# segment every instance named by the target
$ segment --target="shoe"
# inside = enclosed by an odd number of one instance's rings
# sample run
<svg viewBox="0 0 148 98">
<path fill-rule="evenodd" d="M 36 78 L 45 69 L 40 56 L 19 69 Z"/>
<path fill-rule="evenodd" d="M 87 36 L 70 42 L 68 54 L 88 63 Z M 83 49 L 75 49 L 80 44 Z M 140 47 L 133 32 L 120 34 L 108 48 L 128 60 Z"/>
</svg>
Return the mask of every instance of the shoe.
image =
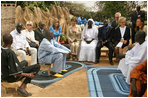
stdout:
<svg viewBox="0 0 148 98">
<path fill-rule="evenodd" d="M 65 77 L 61 74 L 57 73 L 51 76 L 55 77 Z"/>
<path fill-rule="evenodd" d="M 114 65 L 113 61 L 110 61 L 110 64 L 113 65 Z"/>
<path fill-rule="evenodd" d="M 56 72 L 50 71 L 50 75 L 52 75 L 56 74 Z"/>
<path fill-rule="evenodd" d="M 26 92 L 28 91 L 22 91 L 22 90 L 18 88 L 17 91 L 18 94 L 23 96 L 26 97 L 31 96 L 33 94 Z"/>
<path fill-rule="evenodd" d="M 24 92 L 28 93 L 29 96 L 32 96 L 32 94 L 26 91 Z"/>
<path fill-rule="evenodd" d="M 63 68 L 62 72 L 68 72 L 68 70 L 64 69 Z"/>
<path fill-rule="evenodd" d="M 97 60 L 96 59 L 95 64 L 99 63 L 99 60 Z"/>
</svg>

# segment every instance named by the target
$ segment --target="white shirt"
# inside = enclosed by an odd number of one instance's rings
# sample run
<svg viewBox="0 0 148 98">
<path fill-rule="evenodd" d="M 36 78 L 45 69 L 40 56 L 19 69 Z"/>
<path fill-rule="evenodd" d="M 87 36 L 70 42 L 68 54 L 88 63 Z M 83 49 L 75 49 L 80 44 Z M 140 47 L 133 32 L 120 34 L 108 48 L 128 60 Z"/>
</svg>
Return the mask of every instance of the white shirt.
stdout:
<svg viewBox="0 0 148 98">
<path fill-rule="evenodd" d="M 22 31 L 28 39 L 36 43 L 37 41 L 36 42 L 34 33 L 33 29 L 30 33 L 27 29 L 23 30 Z"/>
<path fill-rule="evenodd" d="M 123 38 L 125 33 L 126 27 L 127 26 L 122 27 L 124 28 L 120 27 L 121 39 L 122 40 L 124 40 L 124 38 Z"/>
<path fill-rule="evenodd" d="M 21 31 L 21 33 L 18 33 L 16 29 L 14 30 L 9 34 L 11 34 L 13 38 L 13 42 L 11 46 L 15 49 L 17 49 L 24 48 L 22 49 L 29 47 L 30 47 L 28 42 L 27 42 L 25 34 Z"/>
</svg>

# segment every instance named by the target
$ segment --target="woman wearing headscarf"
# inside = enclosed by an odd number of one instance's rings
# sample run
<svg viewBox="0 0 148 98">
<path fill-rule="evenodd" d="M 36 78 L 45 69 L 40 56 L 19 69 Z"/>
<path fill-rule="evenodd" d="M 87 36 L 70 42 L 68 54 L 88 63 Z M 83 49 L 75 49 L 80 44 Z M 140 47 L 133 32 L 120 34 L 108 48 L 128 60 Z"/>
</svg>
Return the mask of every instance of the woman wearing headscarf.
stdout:
<svg viewBox="0 0 148 98">
<path fill-rule="evenodd" d="M 96 47 L 98 40 L 97 35 L 98 37 L 98 31 L 97 27 L 96 27 L 94 22 L 93 19 L 89 19 L 88 22 L 84 28 L 82 32 L 81 41 L 82 39 L 81 43 L 79 57 L 79 61 L 88 61 L 95 62 L 96 53 L 95 52 Z"/>
</svg>

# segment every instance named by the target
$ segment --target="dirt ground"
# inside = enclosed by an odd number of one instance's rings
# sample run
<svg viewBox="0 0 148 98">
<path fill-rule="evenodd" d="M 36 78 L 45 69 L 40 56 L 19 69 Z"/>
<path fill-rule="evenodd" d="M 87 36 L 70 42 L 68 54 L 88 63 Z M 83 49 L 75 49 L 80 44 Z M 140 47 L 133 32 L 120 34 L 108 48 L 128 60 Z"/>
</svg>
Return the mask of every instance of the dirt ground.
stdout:
<svg viewBox="0 0 148 98">
<path fill-rule="evenodd" d="M 32 93 L 32 96 L 30 97 L 89 97 L 88 81 L 87 80 L 86 68 L 84 68 L 80 70 L 71 74 L 68 76 L 52 84 L 45 88 L 41 88 L 37 86 L 30 84 L 28 84 L 27 89 L 28 92 Z M 15 89 L 9 89 L 7 90 L 7 94 L 4 94 L 4 89 L 2 86 L 1 91 L 1 96 L 4 97 L 22 97 L 16 93 Z M 94 66 L 112 66 L 112 65 L 109 64 L 108 57 L 101 57 L 100 62 L 99 64 L 93 64 L 94 63 L 84 62 L 87 63 L 91 64 Z M 117 65 L 119 64 L 116 62 L 115 61 L 113 66 L 118 66 Z M 15 82 L 19 85 L 22 83 L 20 82 Z"/>
</svg>

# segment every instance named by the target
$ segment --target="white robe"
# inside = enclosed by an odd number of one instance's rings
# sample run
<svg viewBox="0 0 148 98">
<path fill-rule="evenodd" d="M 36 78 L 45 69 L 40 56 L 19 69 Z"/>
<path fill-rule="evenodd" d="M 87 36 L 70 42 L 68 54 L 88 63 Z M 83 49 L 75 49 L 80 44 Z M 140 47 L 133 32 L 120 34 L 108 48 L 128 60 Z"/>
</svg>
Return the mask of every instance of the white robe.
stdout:
<svg viewBox="0 0 148 98">
<path fill-rule="evenodd" d="M 83 29 L 81 39 L 82 39 L 80 49 L 79 56 L 78 60 L 79 58 L 79 61 L 90 61 L 95 62 L 96 52 L 95 51 L 98 40 L 97 35 L 98 37 L 98 30 L 96 26 L 94 24 L 91 29 L 88 29 L 86 24 L 86 27 Z M 95 39 L 89 44 L 87 44 L 84 40 L 85 38 L 89 41 L 93 39 Z"/>
<path fill-rule="evenodd" d="M 127 51 L 126 55 L 124 56 L 126 57 L 121 60 L 120 61 L 118 67 L 119 71 L 120 69 L 122 73 L 126 78 L 126 81 L 129 85 L 130 83 L 130 72 L 138 65 L 147 59 L 147 41 L 146 41 L 140 45 L 138 42 L 131 50 Z"/>
</svg>

